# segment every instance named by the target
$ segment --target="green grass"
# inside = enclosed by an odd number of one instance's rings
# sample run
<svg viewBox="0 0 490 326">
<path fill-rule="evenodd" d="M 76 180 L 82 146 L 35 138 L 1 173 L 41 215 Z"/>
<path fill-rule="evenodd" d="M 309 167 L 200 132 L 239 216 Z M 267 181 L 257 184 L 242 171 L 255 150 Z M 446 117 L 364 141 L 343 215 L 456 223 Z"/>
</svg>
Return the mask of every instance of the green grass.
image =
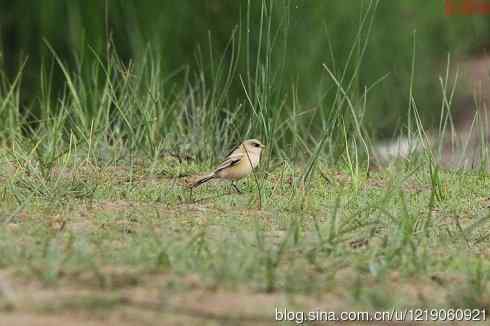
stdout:
<svg viewBox="0 0 490 326">
<path fill-rule="evenodd" d="M 194 322 L 249 319 L 265 322 L 270 319 L 276 305 L 287 302 L 290 309 L 313 309 L 319 307 L 347 310 L 389 310 L 393 307 L 419 307 L 490 308 L 488 290 L 490 266 L 487 261 L 490 232 L 487 191 L 490 181 L 486 174 L 437 170 L 438 188 L 445 195 L 433 197 L 434 172 L 428 162 L 416 164 L 396 164 L 382 171 L 374 171 L 354 182 L 348 169 L 320 164 L 318 168 L 327 179 L 316 173 L 311 179 L 307 193 L 298 186 L 302 170 L 281 165 L 270 172 L 264 169 L 257 173 L 263 196 L 260 210 L 255 182 L 251 178 L 241 184 L 244 194 L 235 194 L 227 184 L 214 183 L 195 190 L 191 196 L 187 188 L 181 187 L 178 175 L 208 168 L 194 162 L 182 163 L 171 157 L 160 158 L 156 162 L 141 160 L 137 162 L 121 161 L 116 164 L 75 163 L 55 164 L 48 178 L 43 177 L 39 167 L 24 165 L 10 159 L 4 151 L 2 157 L 0 248 L 0 269 L 13 289 L 15 296 L 2 296 L 3 309 L 15 312 L 61 313 L 73 310 L 102 317 L 108 313 L 130 308 L 141 314 L 147 310 L 160 312 L 160 317 L 191 318 Z M 199 303 L 199 295 L 234 297 L 249 308 L 217 311 L 213 299 L 203 308 Z M 54 293 L 50 300 L 37 303 L 28 297 L 41 291 Z M 260 294 L 270 298 L 266 306 L 256 303 L 254 297 Z M 185 309 L 178 305 L 179 299 L 188 300 Z"/>
<path fill-rule="evenodd" d="M 0 69 L 12 82 L 20 69 L 25 65 L 19 96 L 23 109 L 40 118 L 44 111 L 37 98 L 43 95 L 39 85 L 43 79 L 39 72 L 44 68 L 51 79 L 53 98 L 62 94 L 65 83 L 64 72 L 59 69 L 46 43 L 50 44 L 62 59 L 68 70 L 83 71 L 85 82 L 92 81 L 92 64 L 99 62 L 94 53 L 105 60 L 109 48 L 117 52 L 122 63 L 143 66 L 149 51 L 159 64 L 152 68 L 164 75 L 163 80 L 173 74 L 181 87 L 187 86 L 186 73 L 192 75 L 198 68 L 209 87 L 215 80 L 220 67 L 212 62 L 224 53 L 221 60 L 228 67 L 233 65 L 235 74 L 228 86 L 230 103 L 226 103 L 227 107 L 248 103 L 239 75 L 243 77 L 249 91 L 256 86 L 266 92 L 269 85 L 279 83 L 289 92 L 293 83 L 297 99 L 309 110 L 317 110 L 322 119 L 309 120 L 316 131 L 324 128 L 324 118 L 328 118 L 329 107 L 336 94 L 336 87 L 321 66 L 326 63 L 338 77 L 345 71 L 351 74 L 354 66 L 348 66 L 352 45 L 358 43 L 359 25 L 366 11 L 377 3 L 375 12 L 371 12 L 376 18 L 370 31 L 362 30 L 360 39 L 369 41 L 364 61 L 356 75 L 357 91 L 362 94 L 365 85 L 371 85 L 384 76 L 386 80 L 371 92 L 369 102 L 371 109 L 366 111 L 366 123 L 377 136 L 390 137 L 407 121 L 407 90 L 410 86 L 410 54 L 413 46 L 410 35 L 416 31 L 418 59 L 414 87 L 425 127 L 437 125 L 439 99 L 433 96 L 439 89 L 438 75 L 448 51 L 456 58 L 465 57 L 472 53 L 485 53 L 489 30 L 485 15 L 475 15 L 471 17 L 445 17 L 444 1 L 407 0 L 395 1 L 381 0 L 344 1 L 300 0 L 276 1 L 242 1 L 210 0 L 205 2 L 185 1 L 156 1 L 113 0 L 109 1 L 87 0 L 83 4 L 58 0 L 45 0 L 42 4 L 35 0 L 25 0 L 21 2 L 0 2 Z M 269 82 L 253 85 L 262 76 L 254 74 L 264 68 L 275 75 Z M 290 108 L 294 96 L 282 93 L 276 104 L 286 102 Z M 274 98 L 269 97 L 263 105 L 270 108 Z M 230 41 L 231 37 L 241 45 L 231 48 Z M 263 54 L 269 55 L 269 60 L 264 60 Z"/>
<path fill-rule="evenodd" d="M 257 17 L 249 7 L 222 54 L 210 51 L 208 61 L 198 52 L 199 69 L 185 68 L 176 75 L 163 73 L 163 61 L 147 50 L 132 64 L 123 61 L 110 42 L 104 55 L 91 50 L 89 60 L 71 65 L 48 40 L 44 44 L 57 68 L 45 64 L 39 69 L 39 95 L 32 106 L 24 104 L 22 85 L 27 72 L 20 68 L 13 79 L 0 72 L 0 312 L 17 324 L 22 316 L 67 318 L 70 323 L 89 316 L 97 325 L 113 320 L 123 324 L 155 323 L 208 325 L 271 323 L 276 306 L 296 310 L 381 310 L 440 307 L 490 309 L 488 248 L 490 227 L 485 129 L 476 118 L 471 130 L 480 141 L 479 165 L 470 169 L 444 169 L 440 154 L 450 137 L 459 141 L 451 119 L 457 79 L 452 80 L 452 64 L 449 56 L 445 75 L 440 78 L 441 96 L 430 95 L 440 103 L 441 113 L 438 130 L 426 130 L 417 94 L 418 63 L 427 61 L 417 50 L 417 36 L 413 32 L 408 65 L 404 104 L 396 109 L 409 117 L 406 124 L 393 127 L 420 145 L 419 152 L 384 167 L 375 167 L 376 128 L 371 128 L 368 116 L 374 105 L 371 99 L 383 84 L 390 82 L 383 73 L 366 82 L 361 71 L 370 63 L 368 54 L 379 1 L 370 1 L 357 16 L 359 24 L 341 61 L 332 60 L 340 54 L 331 50 L 331 60 L 320 67 L 329 84 L 330 100 L 322 100 L 312 108 L 301 102 L 302 87 L 281 77 L 290 64 L 283 52 L 289 21 L 276 25 L 271 2 L 263 2 Z M 236 194 L 227 184 L 213 183 L 191 191 L 183 186 L 187 176 L 209 170 L 232 146 L 246 138 L 258 138 L 268 145 L 259 170 L 240 185 L 245 194 Z M 64 88 L 58 89 L 53 68 L 62 75 Z M 463 153 L 477 151 L 462 139 Z M 243 97 L 238 98 L 232 89 L 237 82 Z M 253 25 L 257 34 L 242 33 Z M 382 96 L 394 99 L 389 91 Z"/>
</svg>

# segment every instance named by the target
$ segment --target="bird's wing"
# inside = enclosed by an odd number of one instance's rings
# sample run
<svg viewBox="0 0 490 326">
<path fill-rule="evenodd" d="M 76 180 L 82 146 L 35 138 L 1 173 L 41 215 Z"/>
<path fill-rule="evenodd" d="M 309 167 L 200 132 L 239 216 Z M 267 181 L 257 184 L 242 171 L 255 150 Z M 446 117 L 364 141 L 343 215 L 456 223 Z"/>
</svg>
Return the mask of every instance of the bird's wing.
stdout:
<svg viewBox="0 0 490 326">
<path fill-rule="evenodd" d="M 243 157 L 243 154 L 231 154 L 215 169 L 214 173 L 216 173 L 224 169 L 235 165 L 239 163 Z"/>
</svg>

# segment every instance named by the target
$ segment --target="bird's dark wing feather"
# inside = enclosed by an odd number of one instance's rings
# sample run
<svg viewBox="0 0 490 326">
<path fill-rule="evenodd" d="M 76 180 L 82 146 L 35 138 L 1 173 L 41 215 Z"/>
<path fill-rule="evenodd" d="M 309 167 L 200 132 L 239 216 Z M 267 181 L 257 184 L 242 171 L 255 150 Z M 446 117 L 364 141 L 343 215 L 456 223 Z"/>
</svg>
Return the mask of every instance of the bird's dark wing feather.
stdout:
<svg viewBox="0 0 490 326">
<path fill-rule="evenodd" d="M 243 156 L 243 154 L 233 154 L 229 156 L 215 169 L 214 173 L 216 173 L 224 169 L 232 166 L 238 164 L 241 160 Z"/>
</svg>

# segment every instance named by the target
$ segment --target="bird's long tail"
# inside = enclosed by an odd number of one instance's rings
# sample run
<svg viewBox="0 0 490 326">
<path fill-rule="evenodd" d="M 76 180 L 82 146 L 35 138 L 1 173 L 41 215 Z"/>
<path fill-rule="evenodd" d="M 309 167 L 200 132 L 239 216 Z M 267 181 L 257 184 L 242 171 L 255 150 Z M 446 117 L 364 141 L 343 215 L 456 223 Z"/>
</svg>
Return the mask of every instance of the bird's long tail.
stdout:
<svg viewBox="0 0 490 326">
<path fill-rule="evenodd" d="M 199 186 L 205 183 L 206 182 L 211 180 L 215 178 L 217 176 L 213 173 L 210 173 L 210 174 L 203 176 L 199 178 L 195 181 L 192 183 L 191 188 L 194 188 Z"/>
</svg>

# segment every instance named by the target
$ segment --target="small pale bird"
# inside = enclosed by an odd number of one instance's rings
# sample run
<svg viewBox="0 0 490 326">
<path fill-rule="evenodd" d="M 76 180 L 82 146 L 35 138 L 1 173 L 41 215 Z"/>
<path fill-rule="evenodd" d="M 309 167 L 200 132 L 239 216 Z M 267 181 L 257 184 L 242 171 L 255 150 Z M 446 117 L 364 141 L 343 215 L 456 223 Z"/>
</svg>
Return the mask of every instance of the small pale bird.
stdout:
<svg viewBox="0 0 490 326">
<path fill-rule="evenodd" d="M 195 188 L 212 179 L 224 179 L 232 181 L 232 185 L 238 193 L 240 191 L 234 183 L 234 182 L 250 175 L 255 168 L 259 165 L 260 158 L 262 150 L 265 146 L 259 141 L 255 139 L 250 139 L 244 141 L 230 153 L 220 165 L 212 172 L 199 178 L 191 184 L 191 188 Z"/>
</svg>

